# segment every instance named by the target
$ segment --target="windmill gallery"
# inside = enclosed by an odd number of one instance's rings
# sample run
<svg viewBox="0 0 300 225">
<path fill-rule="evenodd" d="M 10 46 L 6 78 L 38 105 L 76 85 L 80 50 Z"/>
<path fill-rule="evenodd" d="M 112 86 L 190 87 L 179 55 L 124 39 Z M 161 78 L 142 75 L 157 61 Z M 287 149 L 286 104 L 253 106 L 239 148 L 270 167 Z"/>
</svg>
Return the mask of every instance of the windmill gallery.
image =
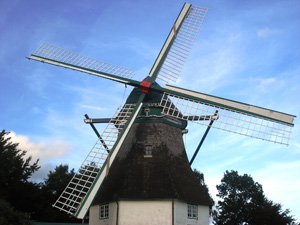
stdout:
<svg viewBox="0 0 300 225">
<path fill-rule="evenodd" d="M 287 145 L 293 125 L 294 116 L 287 114 L 251 105 L 176 87 L 168 85 L 161 87 L 157 82 L 157 78 L 166 83 L 176 81 L 203 21 L 208 9 L 185 3 L 168 36 L 148 76 L 141 82 L 131 79 L 134 74 L 133 70 L 103 62 L 60 48 L 44 42 L 28 59 L 35 60 L 58 66 L 67 68 L 94 75 L 134 87 L 123 107 L 119 108 L 111 119 L 90 119 L 86 116 L 86 122 L 92 126 L 95 122 L 107 123 L 107 127 L 101 135 L 97 134 L 99 138 L 79 169 L 53 206 L 78 218 L 84 218 L 89 211 L 90 224 L 209 224 L 209 212 L 211 204 L 210 196 L 193 173 L 189 163 L 183 142 L 182 134 L 186 127 L 188 121 L 251 137 Z"/>
</svg>

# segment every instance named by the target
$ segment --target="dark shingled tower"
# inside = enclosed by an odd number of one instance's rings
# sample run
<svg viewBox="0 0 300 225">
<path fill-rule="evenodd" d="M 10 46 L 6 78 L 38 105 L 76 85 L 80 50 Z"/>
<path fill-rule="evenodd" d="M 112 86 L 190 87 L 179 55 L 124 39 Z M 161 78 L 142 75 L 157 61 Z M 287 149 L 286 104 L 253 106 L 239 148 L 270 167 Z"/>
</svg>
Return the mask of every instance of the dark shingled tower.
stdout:
<svg viewBox="0 0 300 225">
<path fill-rule="evenodd" d="M 109 171 L 108 175 L 104 181 L 93 202 L 93 205 L 106 203 L 119 200 L 127 200 L 176 199 L 195 204 L 206 205 L 211 205 L 211 200 L 206 188 L 201 185 L 191 169 L 185 150 L 182 135 L 182 131 L 186 126 L 186 122 L 169 118 L 155 113 L 162 110 L 156 105 L 161 98 L 161 94 L 154 92 L 149 94 L 146 98 L 142 112 L 132 127 Z M 136 88 L 131 93 L 126 103 L 133 103 L 139 95 L 140 90 Z"/>
</svg>

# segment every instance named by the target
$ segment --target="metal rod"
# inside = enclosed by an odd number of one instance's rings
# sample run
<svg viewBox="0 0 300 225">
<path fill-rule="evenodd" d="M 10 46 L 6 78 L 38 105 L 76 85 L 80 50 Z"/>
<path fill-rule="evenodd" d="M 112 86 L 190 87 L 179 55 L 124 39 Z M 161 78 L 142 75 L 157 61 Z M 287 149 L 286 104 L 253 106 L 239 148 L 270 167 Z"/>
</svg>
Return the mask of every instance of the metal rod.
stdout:
<svg viewBox="0 0 300 225">
<path fill-rule="evenodd" d="M 92 119 L 88 118 L 90 119 L 84 119 L 84 122 L 89 124 L 98 123 L 109 123 L 111 119 L 112 118 L 102 118 Z"/>
<path fill-rule="evenodd" d="M 199 150 L 201 147 L 209 131 L 215 120 L 211 120 L 201 140 L 193 156 L 190 161 L 190 164 L 191 166 L 193 162 L 199 151 Z M 217 117 L 218 111 L 217 109 L 214 115 L 215 117 L 216 115 Z"/>
<path fill-rule="evenodd" d="M 101 136 L 94 125 L 93 125 L 92 121 L 91 123 L 89 123 L 92 128 L 101 142 L 108 153 L 109 153 L 109 149 L 107 145 L 106 145 L 104 140 L 103 140 Z M 86 113 L 85 115 L 84 115 L 86 119 L 90 119 Z"/>
</svg>

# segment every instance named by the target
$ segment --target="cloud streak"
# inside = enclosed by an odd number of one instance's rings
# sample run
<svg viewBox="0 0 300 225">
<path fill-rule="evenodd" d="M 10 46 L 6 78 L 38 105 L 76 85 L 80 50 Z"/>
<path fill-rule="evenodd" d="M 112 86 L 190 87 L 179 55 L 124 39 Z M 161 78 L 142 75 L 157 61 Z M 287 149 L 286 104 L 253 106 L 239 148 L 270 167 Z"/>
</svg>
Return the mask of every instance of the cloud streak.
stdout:
<svg viewBox="0 0 300 225">
<path fill-rule="evenodd" d="M 72 146 L 68 143 L 64 141 L 60 140 L 51 140 L 51 142 L 42 142 L 36 143 L 30 140 L 29 136 L 22 135 L 18 135 L 14 132 L 10 132 L 7 136 L 11 138 L 11 141 L 15 143 L 19 143 L 18 149 L 26 151 L 26 157 L 32 157 L 32 160 L 35 161 L 39 159 L 39 165 L 42 167 L 38 171 L 34 173 L 31 179 L 36 182 L 42 181 L 42 179 L 46 178 L 49 171 L 53 169 L 54 166 L 56 166 L 55 161 L 59 159 L 62 159 L 68 155 L 72 151 Z"/>
<path fill-rule="evenodd" d="M 34 160 L 39 159 L 42 161 L 49 161 L 55 158 L 62 158 L 66 156 L 70 151 L 72 146 L 68 143 L 61 140 L 53 140 L 49 143 L 43 142 L 36 143 L 32 141 L 30 141 L 29 137 L 24 135 L 18 135 L 14 132 L 10 132 L 8 135 L 14 143 L 19 143 L 18 147 L 19 149 L 27 151 L 27 157 L 31 155 Z"/>
</svg>

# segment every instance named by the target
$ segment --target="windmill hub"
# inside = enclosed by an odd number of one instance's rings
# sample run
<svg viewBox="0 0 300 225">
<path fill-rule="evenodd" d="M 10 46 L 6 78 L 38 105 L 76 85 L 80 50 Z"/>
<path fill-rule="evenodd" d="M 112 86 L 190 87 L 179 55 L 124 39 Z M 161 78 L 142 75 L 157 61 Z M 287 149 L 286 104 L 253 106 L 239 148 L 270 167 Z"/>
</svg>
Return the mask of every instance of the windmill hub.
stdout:
<svg viewBox="0 0 300 225">
<path fill-rule="evenodd" d="M 143 80 L 140 85 L 141 91 L 147 94 L 147 96 L 150 92 L 150 90 L 151 82 L 149 82 L 145 80 Z"/>
<path fill-rule="evenodd" d="M 185 120 L 176 118 L 163 114 L 162 111 L 163 108 L 160 105 L 161 100 L 163 95 L 161 94 L 163 93 L 155 92 L 150 92 L 148 91 L 143 103 L 141 111 L 137 117 L 136 123 L 142 123 L 161 122 L 177 127 L 181 129 L 185 129 L 187 125 L 187 121 Z M 132 90 L 125 104 L 135 104 L 143 91 L 139 88 L 137 87 Z M 151 86 L 159 86 L 156 82 Z M 146 80 L 145 83 L 149 83 Z M 172 107 L 175 108 L 175 106 Z"/>
</svg>

